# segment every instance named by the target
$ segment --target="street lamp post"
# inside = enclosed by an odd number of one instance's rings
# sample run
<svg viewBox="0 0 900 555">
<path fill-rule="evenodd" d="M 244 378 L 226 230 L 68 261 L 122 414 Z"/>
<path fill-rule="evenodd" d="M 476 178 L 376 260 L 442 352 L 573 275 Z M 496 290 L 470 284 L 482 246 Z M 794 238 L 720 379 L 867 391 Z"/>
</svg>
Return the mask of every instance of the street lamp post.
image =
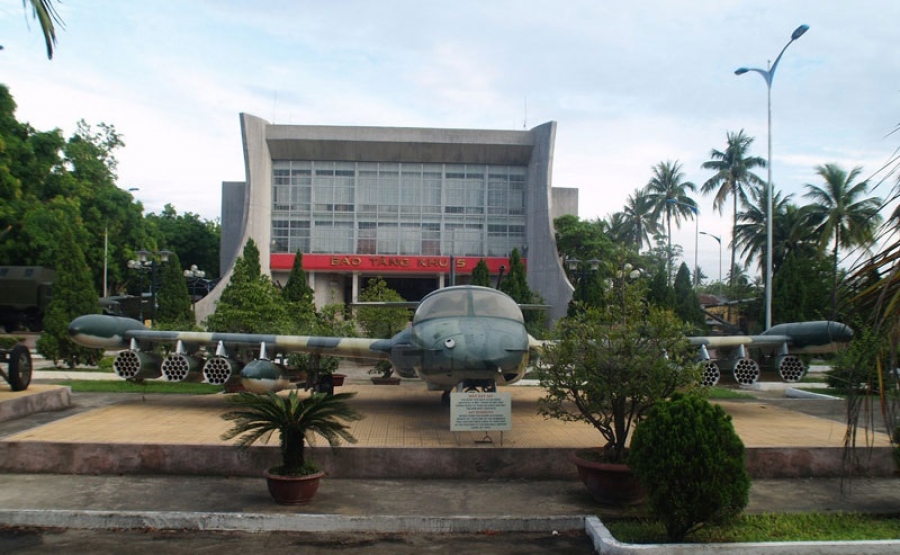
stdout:
<svg viewBox="0 0 900 555">
<path fill-rule="evenodd" d="M 721 237 L 712 234 L 707 232 L 698 232 L 701 234 L 708 236 L 717 241 L 719 248 L 719 284 L 721 288 L 722 282 L 722 244 Z"/>
<path fill-rule="evenodd" d="M 567 267 L 573 275 L 578 275 L 578 289 L 579 293 L 578 297 L 581 302 L 586 302 L 587 298 L 586 285 L 586 280 L 588 273 L 596 273 L 599 269 L 600 261 L 597 259 L 592 259 L 583 264 L 582 261 L 576 258 L 567 258 L 565 262 Z"/>
<path fill-rule="evenodd" d="M 666 199 L 666 203 L 681 205 L 687 207 L 693 212 L 695 221 L 695 260 L 693 276 L 694 288 L 699 287 L 699 277 L 698 252 L 699 220 L 699 210 L 697 206 L 679 201 L 676 199 Z M 669 245 L 669 256 L 671 259 L 671 242 Z"/>
<path fill-rule="evenodd" d="M 156 313 L 156 292 L 157 270 L 159 266 L 168 262 L 169 256 L 173 254 L 171 251 L 163 250 L 157 252 L 153 252 L 145 250 L 136 251 L 137 260 L 129 260 L 127 264 L 128 268 L 136 270 L 140 273 L 140 318 L 142 322 L 144 318 L 143 311 L 143 274 L 146 272 L 150 273 L 151 315 L 151 328 L 155 321 Z"/>
<path fill-rule="evenodd" d="M 205 278 L 205 271 L 199 269 L 197 265 L 193 264 L 190 268 L 183 271 L 183 275 L 190 285 L 189 290 L 190 297 L 193 310 L 195 303 L 204 295 L 197 295 L 197 284 Z M 204 289 L 209 286 L 204 285 Z"/>
<path fill-rule="evenodd" d="M 796 28 L 787 44 L 783 47 L 775 61 L 768 70 L 742 67 L 735 71 L 736 76 L 749 72 L 756 72 L 764 78 L 767 88 L 768 159 L 767 164 L 768 171 L 767 186 L 767 200 L 766 273 L 765 300 L 765 330 L 770 329 L 772 322 L 772 296 L 773 248 L 773 192 L 772 169 L 772 132 L 771 87 L 775 72 L 782 56 L 790 44 L 801 37 L 810 27 L 804 24 Z"/>
</svg>

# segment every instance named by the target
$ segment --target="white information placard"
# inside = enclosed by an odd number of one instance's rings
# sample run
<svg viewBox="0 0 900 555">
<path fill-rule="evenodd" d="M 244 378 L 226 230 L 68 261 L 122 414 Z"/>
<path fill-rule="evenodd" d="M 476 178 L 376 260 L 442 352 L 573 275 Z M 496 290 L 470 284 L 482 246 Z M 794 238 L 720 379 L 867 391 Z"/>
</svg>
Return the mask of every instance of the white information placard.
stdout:
<svg viewBox="0 0 900 555">
<path fill-rule="evenodd" d="M 506 392 L 483 393 L 479 392 L 451 392 L 451 431 L 506 431 L 511 430 L 511 394 Z"/>
</svg>

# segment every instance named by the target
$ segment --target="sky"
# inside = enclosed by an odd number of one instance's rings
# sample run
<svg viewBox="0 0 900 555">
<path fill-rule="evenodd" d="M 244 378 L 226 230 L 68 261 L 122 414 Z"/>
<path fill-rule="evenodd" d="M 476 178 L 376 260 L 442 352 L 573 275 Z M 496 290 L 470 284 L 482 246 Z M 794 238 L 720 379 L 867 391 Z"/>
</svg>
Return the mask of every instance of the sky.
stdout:
<svg viewBox="0 0 900 555">
<path fill-rule="evenodd" d="M 743 130 L 755 139 L 750 154 L 767 157 L 767 89 L 759 73 L 733 74 L 738 67 L 767 68 L 802 23 L 810 30 L 786 50 L 772 81 L 772 176 L 775 189 L 803 205 L 806 184 L 822 185 L 815 166 L 833 162 L 847 170 L 862 166 L 862 176 L 880 184 L 873 194 L 886 198 L 895 182 L 881 171 L 900 145 L 900 134 L 891 134 L 900 119 L 899 2 L 892 0 L 679 0 L 675 1 L 527 0 L 240 1 L 234 0 L 67 0 L 55 3 L 64 23 L 53 59 L 48 61 L 39 27 L 19 0 L 0 0 L 0 82 L 8 86 L 18 106 L 17 118 L 42 131 L 59 128 L 69 137 L 79 122 L 112 124 L 127 145 L 117 152 L 119 186 L 132 192 L 148 212 L 160 212 L 167 203 L 210 220 L 220 218 L 221 182 L 245 180 L 239 113 L 248 113 L 278 124 L 298 124 L 519 130 L 557 121 L 552 185 L 579 188 L 579 217 L 592 220 L 621 211 L 629 195 L 646 184 L 658 162 L 679 161 L 687 181 L 697 184 L 698 220 L 683 223 L 672 235 L 691 267 L 695 252 L 706 276 L 719 278 L 720 247 L 708 234 L 722 238 L 721 256 L 727 273 L 731 224 L 730 204 L 721 215 L 698 190 L 713 173 L 701 168 L 713 149 L 725 150 L 727 133 Z"/>
</svg>

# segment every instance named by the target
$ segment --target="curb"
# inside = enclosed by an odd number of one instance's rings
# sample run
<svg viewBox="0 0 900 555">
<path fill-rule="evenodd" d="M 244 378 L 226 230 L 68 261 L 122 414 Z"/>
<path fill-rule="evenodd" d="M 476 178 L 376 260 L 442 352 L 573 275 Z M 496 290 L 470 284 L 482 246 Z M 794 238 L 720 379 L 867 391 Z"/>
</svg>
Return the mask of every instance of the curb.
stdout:
<svg viewBox="0 0 900 555">
<path fill-rule="evenodd" d="M 40 412 L 59 411 L 70 407 L 72 403 L 72 397 L 71 388 L 60 386 L 48 386 L 37 392 L 31 391 L 26 393 L 22 392 L 0 403 L 0 421 L 12 420 Z"/>
<path fill-rule="evenodd" d="M 783 555 L 813 554 L 818 555 L 892 555 L 900 552 L 900 540 L 879 540 L 836 542 L 826 541 L 733 543 L 687 544 L 631 544 L 620 542 L 614 538 L 610 532 L 596 516 L 585 517 L 585 531 L 591 540 L 596 552 L 605 555 Z"/>
<path fill-rule="evenodd" d="M 804 399 L 811 399 L 834 400 L 841 398 L 830 395 L 803 390 L 795 388 L 787 388 L 785 391 L 785 396 L 789 398 Z"/>
<path fill-rule="evenodd" d="M 514 517 L 479 517 L 459 516 L 443 517 L 411 516 L 352 516 L 321 514 L 307 515 L 284 515 L 278 514 L 159 511 L 15 510 L 0 510 L 0 526 L 81 529 L 161 529 L 258 532 L 276 531 L 295 532 L 440 533 L 525 532 L 543 532 L 584 530 L 586 516 Z"/>
</svg>

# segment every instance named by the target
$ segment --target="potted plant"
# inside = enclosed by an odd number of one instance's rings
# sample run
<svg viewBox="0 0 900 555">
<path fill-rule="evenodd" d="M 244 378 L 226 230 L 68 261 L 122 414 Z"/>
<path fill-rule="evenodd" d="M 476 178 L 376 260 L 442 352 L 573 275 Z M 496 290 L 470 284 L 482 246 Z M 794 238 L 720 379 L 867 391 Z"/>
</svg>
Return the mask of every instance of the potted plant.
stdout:
<svg viewBox="0 0 900 555">
<path fill-rule="evenodd" d="M 369 370 L 368 373 L 374 375 L 371 379 L 372 383 L 376 385 L 399 385 L 401 381 L 399 377 L 393 376 L 393 366 L 389 360 L 381 360 L 376 363 L 374 367 Z"/>
<path fill-rule="evenodd" d="M 625 464 L 630 432 L 653 405 L 667 398 L 677 390 L 697 383 L 698 374 L 685 333 L 686 325 L 671 312 L 648 304 L 645 299 L 645 287 L 640 279 L 629 279 L 628 268 L 615 279 L 610 280 L 595 306 L 576 303 L 570 315 L 558 322 L 555 341 L 548 342 L 542 351 L 538 377 L 547 394 L 539 400 L 539 412 L 546 416 L 568 421 L 587 422 L 600 433 L 605 443 L 596 449 L 579 451 L 570 456 L 586 486 L 596 499 L 604 503 L 617 504 L 640 502 L 644 492 Z"/>
<path fill-rule="evenodd" d="M 342 439 L 354 444 L 357 439 L 350 433 L 348 423 L 363 417 L 346 403 L 355 393 L 328 394 L 324 393 L 313 393 L 308 397 L 300 399 L 297 390 L 292 390 L 287 396 L 281 396 L 274 393 L 258 394 L 247 392 L 238 393 L 227 400 L 238 408 L 222 415 L 223 419 L 233 421 L 235 425 L 221 436 L 225 441 L 238 437 L 238 447 L 245 448 L 262 439 L 267 442 L 273 432 L 278 434 L 282 458 L 281 466 L 268 469 L 265 473 L 269 491 L 275 501 L 284 504 L 294 504 L 307 502 L 313 497 L 324 474 L 313 462 L 305 458 L 305 444 L 315 435 L 325 438 L 333 449 Z"/>
</svg>

